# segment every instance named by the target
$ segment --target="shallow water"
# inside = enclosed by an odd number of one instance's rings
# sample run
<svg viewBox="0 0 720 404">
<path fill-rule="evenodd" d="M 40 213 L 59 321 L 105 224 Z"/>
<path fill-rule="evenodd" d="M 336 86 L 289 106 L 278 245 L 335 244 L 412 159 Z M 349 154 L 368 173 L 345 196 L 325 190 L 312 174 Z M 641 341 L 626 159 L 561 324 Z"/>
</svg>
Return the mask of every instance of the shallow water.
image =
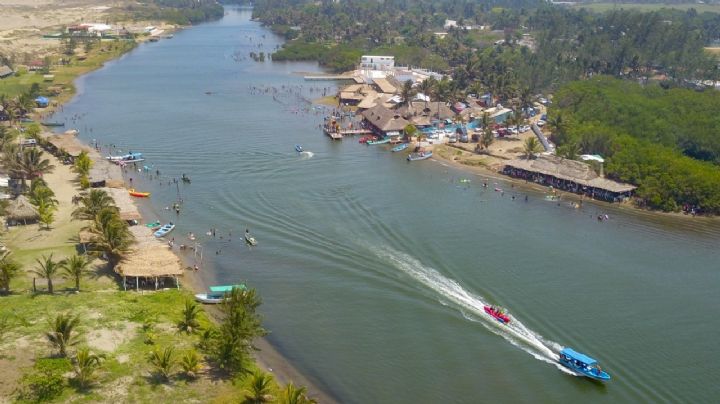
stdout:
<svg viewBox="0 0 720 404">
<path fill-rule="evenodd" d="M 145 45 L 78 81 L 80 94 L 55 117 L 79 129 L 84 140 L 145 153 L 151 173 L 160 170 L 162 181 L 137 173 L 132 174 L 136 188 L 154 192 L 146 208 L 179 225 L 174 234 L 178 243 L 192 230 L 203 245 L 203 280 L 207 285 L 246 281 L 264 296 L 262 310 L 272 343 L 310 378 L 343 402 L 679 402 L 710 402 L 718 396 L 720 350 L 716 342 L 720 324 L 718 245 L 720 233 L 716 222 L 679 220 L 587 203 L 581 210 L 544 200 L 543 195 L 492 179 L 486 190 L 480 178 L 432 160 L 410 163 L 386 146 L 364 146 L 351 139 L 333 143 L 317 129 L 323 115 L 281 88 L 301 85 L 304 98 L 320 97 L 322 90 L 309 91 L 309 87 L 333 87 L 328 82 L 305 82 L 294 72 L 319 70 L 313 63 L 253 63 L 247 53 L 272 50 L 281 41 L 249 18 L 250 11 L 228 8 L 225 19 L 177 33 L 175 38 Z M 598 358 L 615 379 L 603 386 L 568 374 L 552 363 L 557 351 L 565 345 Z M 484 315 L 482 306 L 489 302 L 507 307 L 514 321 L 507 328 Z M 250 250 L 241 239 L 248 227 L 260 244 Z M 181 216 L 164 209 L 180 197 L 184 200 Z M 190 175 L 192 185 L 170 183 L 182 173 Z M 279 94 L 252 91 L 250 87 L 279 88 Z M 597 223 L 595 216 L 607 213 L 611 220 Z M 294 144 L 301 144 L 308 153 L 295 153 Z M 204 234 L 212 227 L 218 228 L 216 238 Z M 504 195 L 492 191 L 496 186 L 505 189 Z"/>
</svg>

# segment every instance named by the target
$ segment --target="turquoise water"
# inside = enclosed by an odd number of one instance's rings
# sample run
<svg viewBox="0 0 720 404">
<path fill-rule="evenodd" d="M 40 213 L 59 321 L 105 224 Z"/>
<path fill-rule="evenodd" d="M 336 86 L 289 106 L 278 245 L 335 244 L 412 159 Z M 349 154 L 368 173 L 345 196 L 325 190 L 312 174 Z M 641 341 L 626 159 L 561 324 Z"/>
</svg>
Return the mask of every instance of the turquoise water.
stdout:
<svg viewBox="0 0 720 404">
<path fill-rule="evenodd" d="M 308 107 L 303 98 L 317 98 L 330 83 L 304 82 L 298 72 L 319 70 L 313 63 L 256 63 L 246 57 L 250 51 L 271 51 L 281 41 L 249 18 L 248 10 L 228 9 L 225 19 L 177 33 L 173 39 L 147 44 L 79 81 L 80 94 L 56 117 L 81 130 L 83 139 L 143 153 L 153 170 L 160 170 L 162 181 L 133 173 L 136 188 L 154 192 L 145 208 L 178 225 L 174 235 L 179 242 L 185 233 L 193 231 L 204 246 L 203 281 L 209 285 L 246 281 L 264 296 L 263 313 L 271 342 L 304 373 L 339 401 L 356 403 L 523 402 L 712 402 L 718 397 L 720 347 L 716 342 L 720 324 L 718 245 L 720 234 L 717 222 L 678 220 L 586 203 L 582 210 L 544 200 L 543 195 L 513 187 L 503 180 L 490 179 L 488 189 L 481 186 L 483 179 L 432 160 L 410 163 L 386 146 L 367 147 L 352 139 L 332 143 L 318 128 L 323 114 Z M 553 363 L 554 354 L 565 345 L 598 358 L 615 379 L 603 386 L 565 373 Z M 485 303 L 502 304 L 514 318 L 508 328 L 482 314 Z M 248 250 L 240 236 L 247 226 L 258 240 L 258 247 Z M 164 208 L 176 201 L 179 192 L 185 203 L 179 217 Z M 167 183 L 186 172 L 193 180 L 191 185 Z M 597 214 L 609 214 L 609 221 L 595 221 Z M 219 229 L 215 238 L 204 234 L 212 227 Z M 301 144 L 308 153 L 298 154 L 293 145 Z"/>
</svg>

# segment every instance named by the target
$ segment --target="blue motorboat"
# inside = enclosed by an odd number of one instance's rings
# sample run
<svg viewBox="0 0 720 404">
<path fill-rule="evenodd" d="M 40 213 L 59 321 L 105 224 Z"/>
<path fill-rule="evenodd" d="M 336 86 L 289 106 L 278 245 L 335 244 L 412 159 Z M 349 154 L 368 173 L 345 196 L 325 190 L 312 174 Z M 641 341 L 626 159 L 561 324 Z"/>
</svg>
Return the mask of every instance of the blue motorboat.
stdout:
<svg viewBox="0 0 720 404">
<path fill-rule="evenodd" d="M 300 145 L 295 145 L 295 150 L 299 153 L 303 152 L 303 147 Z"/>
<path fill-rule="evenodd" d="M 396 146 L 391 149 L 392 152 L 399 152 L 404 150 L 408 148 L 408 143 L 403 143 Z"/>
<path fill-rule="evenodd" d="M 174 230 L 175 226 L 176 225 L 171 222 L 170 223 L 163 225 L 161 228 L 154 232 L 154 236 L 158 238 L 163 237 L 169 233 Z"/>
<path fill-rule="evenodd" d="M 608 381 L 612 378 L 607 372 L 603 371 L 596 360 L 586 355 L 577 352 L 570 348 L 564 348 L 559 355 L 559 363 L 577 373 L 595 380 L 604 381 Z"/>
</svg>

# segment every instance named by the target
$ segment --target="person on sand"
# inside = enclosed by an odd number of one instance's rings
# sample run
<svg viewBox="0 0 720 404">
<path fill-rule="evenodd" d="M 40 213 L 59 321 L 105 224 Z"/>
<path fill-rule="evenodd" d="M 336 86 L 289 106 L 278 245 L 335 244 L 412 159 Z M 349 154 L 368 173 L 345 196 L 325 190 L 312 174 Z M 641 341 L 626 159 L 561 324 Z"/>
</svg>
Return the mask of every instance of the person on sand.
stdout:
<svg viewBox="0 0 720 404">
<path fill-rule="evenodd" d="M 198 265 L 196 263 L 194 266 L 194 271 L 198 271 L 199 269 Z"/>
</svg>

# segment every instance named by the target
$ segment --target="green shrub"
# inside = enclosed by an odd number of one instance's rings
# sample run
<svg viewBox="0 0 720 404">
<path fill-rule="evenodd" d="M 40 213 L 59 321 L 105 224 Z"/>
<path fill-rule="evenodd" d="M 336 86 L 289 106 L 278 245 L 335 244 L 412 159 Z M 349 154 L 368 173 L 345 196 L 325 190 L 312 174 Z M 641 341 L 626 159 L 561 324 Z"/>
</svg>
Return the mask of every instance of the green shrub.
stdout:
<svg viewBox="0 0 720 404">
<path fill-rule="evenodd" d="M 65 374 L 73 369 L 70 361 L 66 358 L 51 359 L 49 358 L 43 358 L 37 360 L 31 372 L 23 376 L 17 400 L 21 402 L 38 402 L 49 401 L 54 399 L 61 395 L 66 385 Z"/>
</svg>

